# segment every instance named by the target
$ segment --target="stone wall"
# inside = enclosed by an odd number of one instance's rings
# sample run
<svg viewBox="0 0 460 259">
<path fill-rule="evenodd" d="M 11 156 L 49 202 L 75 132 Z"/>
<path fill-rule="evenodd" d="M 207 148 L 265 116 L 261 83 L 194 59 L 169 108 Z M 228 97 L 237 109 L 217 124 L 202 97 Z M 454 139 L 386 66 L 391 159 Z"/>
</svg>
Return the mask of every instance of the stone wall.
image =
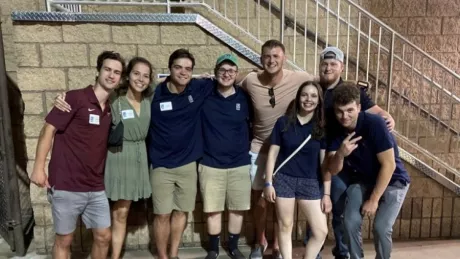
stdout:
<svg viewBox="0 0 460 259">
<path fill-rule="evenodd" d="M 361 5 L 377 17 L 424 50 L 454 71 L 460 73 L 459 60 L 460 10 L 460 1 L 456 0 L 360 0 Z"/>
<path fill-rule="evenodd" d="M 216 58 L 220 53 L 232 51 L 194 25 L 150 24 L 137 25 L 117 24 L 103 24 L 17 23 L 14 27 L 14 35 L 17 60 L 18 86 L 25 102 L 24 121 L 24 129 L 28 160 L 28 172 L 31 173 L 39 131 L 57 93 L 72 89 L 80 88 L 93 82 L 96 71 L 94 67 L 97 54 L 104 49 L 112 49 L 120 52 L 127 58 L 137 55 L 143 56 L 152 61 L 156 68 L 156 72 L 167 72 L 167 57 L 175 49 L 181 47 L 189 48 L 197 59 L 196 69 L 198 73 L 211 71 Z M 411 189 L 395 226 L 394 237 L 400 239 L 453 237 L 460 236 L 460 199 L 451 192 L 419 172 L 408 164 L 407 166 L 412 178 Z M 147 249 L 152 243 L 152 208 L 150 200 L 135 203 L 130 213 L 126 249 Z M 45 190 L 32 186 L 31 194 L 36 223 L 34 231 L 36 246 L 41 253 L 49 253 L 54 237 L 50 207 L 47 201 Z M 183 240 L 183 246 L 196 246 L 206 242 L 206 228 L 201 199 L 198 194 L 196 209 L 189 217 Z M 92 240 L 91 234 L 80 222 L 76 234 L 72 249 L 88 254 Z M 303 238 L 306 222 L 304 217 L 296 211 L 296 222 L 293 236 L 297 241 Z M 246 214 L 242 244 L 251 243 L 253 239 L 251 218 Z M 366 218 L 363 237 L 372 238 L 370 220 Z M 273 210 L 271 210 L 268 226 L 268 237 L 272 239 L 273 221 Z M 241 64 L 244 69 L 254 66 L 243 60 Z M 226 230 L 221 238 L 226 239 Z M 331 240 L 334 235 L 328 235 Z"/>
</svg>

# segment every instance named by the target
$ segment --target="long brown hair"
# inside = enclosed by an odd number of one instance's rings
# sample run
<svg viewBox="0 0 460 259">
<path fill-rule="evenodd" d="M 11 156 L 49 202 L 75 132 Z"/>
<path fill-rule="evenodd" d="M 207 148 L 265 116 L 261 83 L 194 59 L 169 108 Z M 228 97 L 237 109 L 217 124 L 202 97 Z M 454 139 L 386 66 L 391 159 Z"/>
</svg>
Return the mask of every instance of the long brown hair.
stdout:
<svg viewBox="0 0 460 259">
<path fill-rule="evenodd" d="M 322 138 L 325 134 L 325 119 L 323 106 L 324 106 L 322 87 L 318 83 L 311 81 L 306 82 L 302 83 L 298 89 L 296 96 L 294 100 L 286 111 L 286 115 L 288 119 L 283 131 L 287 131 L 291 126 L 295 125 L 297 119 L 297 115 L 300 111 L 301 107 L 300 99 L 302 91 L 305 87 L 309 86 L 313 86 L 317 89 L 318 95 L 318 103 L 315 109 L 314 114 L 312 119 L 314 123 L 314 126 L 312 132 L 312 138 L 318 140 Z"/>
</svg>

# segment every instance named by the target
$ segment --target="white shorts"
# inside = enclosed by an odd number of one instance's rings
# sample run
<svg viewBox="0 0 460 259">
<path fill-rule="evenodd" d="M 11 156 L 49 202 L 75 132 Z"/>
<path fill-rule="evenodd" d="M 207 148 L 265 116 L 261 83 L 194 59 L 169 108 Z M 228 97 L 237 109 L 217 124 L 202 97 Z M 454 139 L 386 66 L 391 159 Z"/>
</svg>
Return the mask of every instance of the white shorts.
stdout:
<svg viewBox="0 0 460 259">
<path fill-rule="evenodd" d="M 251 161 L 250 174 L 252 186 L 253 191 L 254 190 L 261 191 L 264 189 L 265 179 L 265 171 L 267 159 L 267 155 L 263 154 L 255 153 L 250 151 L 249 153 L 251 156 Z"/>
</svg>

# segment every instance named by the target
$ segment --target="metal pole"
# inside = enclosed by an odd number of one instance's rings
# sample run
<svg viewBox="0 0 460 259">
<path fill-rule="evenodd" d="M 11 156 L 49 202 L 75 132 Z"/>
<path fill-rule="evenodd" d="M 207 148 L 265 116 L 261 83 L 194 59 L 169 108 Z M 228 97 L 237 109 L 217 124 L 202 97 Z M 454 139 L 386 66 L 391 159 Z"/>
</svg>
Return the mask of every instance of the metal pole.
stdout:
<svg viewBox="0 0 460 259">
<path fill-rule="evenodd" d="M 170 0 L 167 0 L 167 13 L 170 14 L 171 12 L 171 7 Z"/>
<path fill-rule="evenodd" d="M 281 0 L 280 5 L 281 5 L 280 8 L 281 13 L 279 14 L 281 15 L 280 20 L 280 40 L 283 44 L 284 42 L 284 33 L 285 15 L 285 1 L 283 0 Z"/>
<path fill-rule="evenodd" d="M 5 167 L 6 170 L 5 175 L 7 177 L 9 188 L 9 192 L 5 195 L 9 196 L 9 208 L 1 208 L 8 210 L 7 214 L 9 219 L 8 225 L 9 231 L 14 235 L 14 247 L 12 247 L 16 252 L 17 255 L 23 256 L 26 252 L 23 233 L 20 203 L 19 190 L 17 179 L 14 152 L 14 147 L 12 139 L 11 120 L 9 112 L 9 107 L 7 83 L 6 67 L 5 63 L 1 23 L 0 24 L 0 94 L 3 98 L 1 102 L 0 115 L 0 122 L 2 129 L 3 135 L 0 135 L 0 140 L 1 144 L 0 147 L 4 147 L 4 149 L 0 149 L 0 156 L 6 160 Z M 4 152 L 5 149 L 9 152 Z"/>
<path fill-rule="evenodd" d="M 392 84 L 392 73 L 394 58 L 394 50 L 395 38 L 395 34 L 396 33 L 392 32 L 391 39 L 391 43 L 389 51 L 389 55 L 388 72 L 387 86 L 388 86 L 386 99 L 387 99 L 386 107 L 386 111 L 388 111 L 389 113 L 390 107 L 391 98 Z"/>
<path fill-rule="evenodd" d="M 52 11 L 51 8 L 51 0 L 46 0 L 46 10 L 47 12 L 51 12 Z"/>
</svg>

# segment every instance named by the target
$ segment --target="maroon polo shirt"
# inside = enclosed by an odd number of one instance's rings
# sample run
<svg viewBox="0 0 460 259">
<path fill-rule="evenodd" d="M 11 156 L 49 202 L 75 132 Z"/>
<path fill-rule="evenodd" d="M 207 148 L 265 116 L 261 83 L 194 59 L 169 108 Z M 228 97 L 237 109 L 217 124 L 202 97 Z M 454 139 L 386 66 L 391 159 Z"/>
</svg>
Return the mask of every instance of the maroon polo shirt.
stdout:
<svg viewBox="0 0 460 259">
<path fill-rule="evenodd" d="M 53 108 L 46 118 L 46 122 L 56 127 L 57 131 L 55 135 L 49 167 L 49 183 L 57 190 L 80 192 L 100 191 L 104 190 L 104 169 L 107 152 L 107 141 L 109 130 L 111 123 L 111 115 L 108 101 L 103 112 L 96 97 L 92 85 L 82 89 L 70 91 L 66 94 L 66 101 L 72 108 L 71 112 L 63 112 L 55 108 Z"/>
</svg>

